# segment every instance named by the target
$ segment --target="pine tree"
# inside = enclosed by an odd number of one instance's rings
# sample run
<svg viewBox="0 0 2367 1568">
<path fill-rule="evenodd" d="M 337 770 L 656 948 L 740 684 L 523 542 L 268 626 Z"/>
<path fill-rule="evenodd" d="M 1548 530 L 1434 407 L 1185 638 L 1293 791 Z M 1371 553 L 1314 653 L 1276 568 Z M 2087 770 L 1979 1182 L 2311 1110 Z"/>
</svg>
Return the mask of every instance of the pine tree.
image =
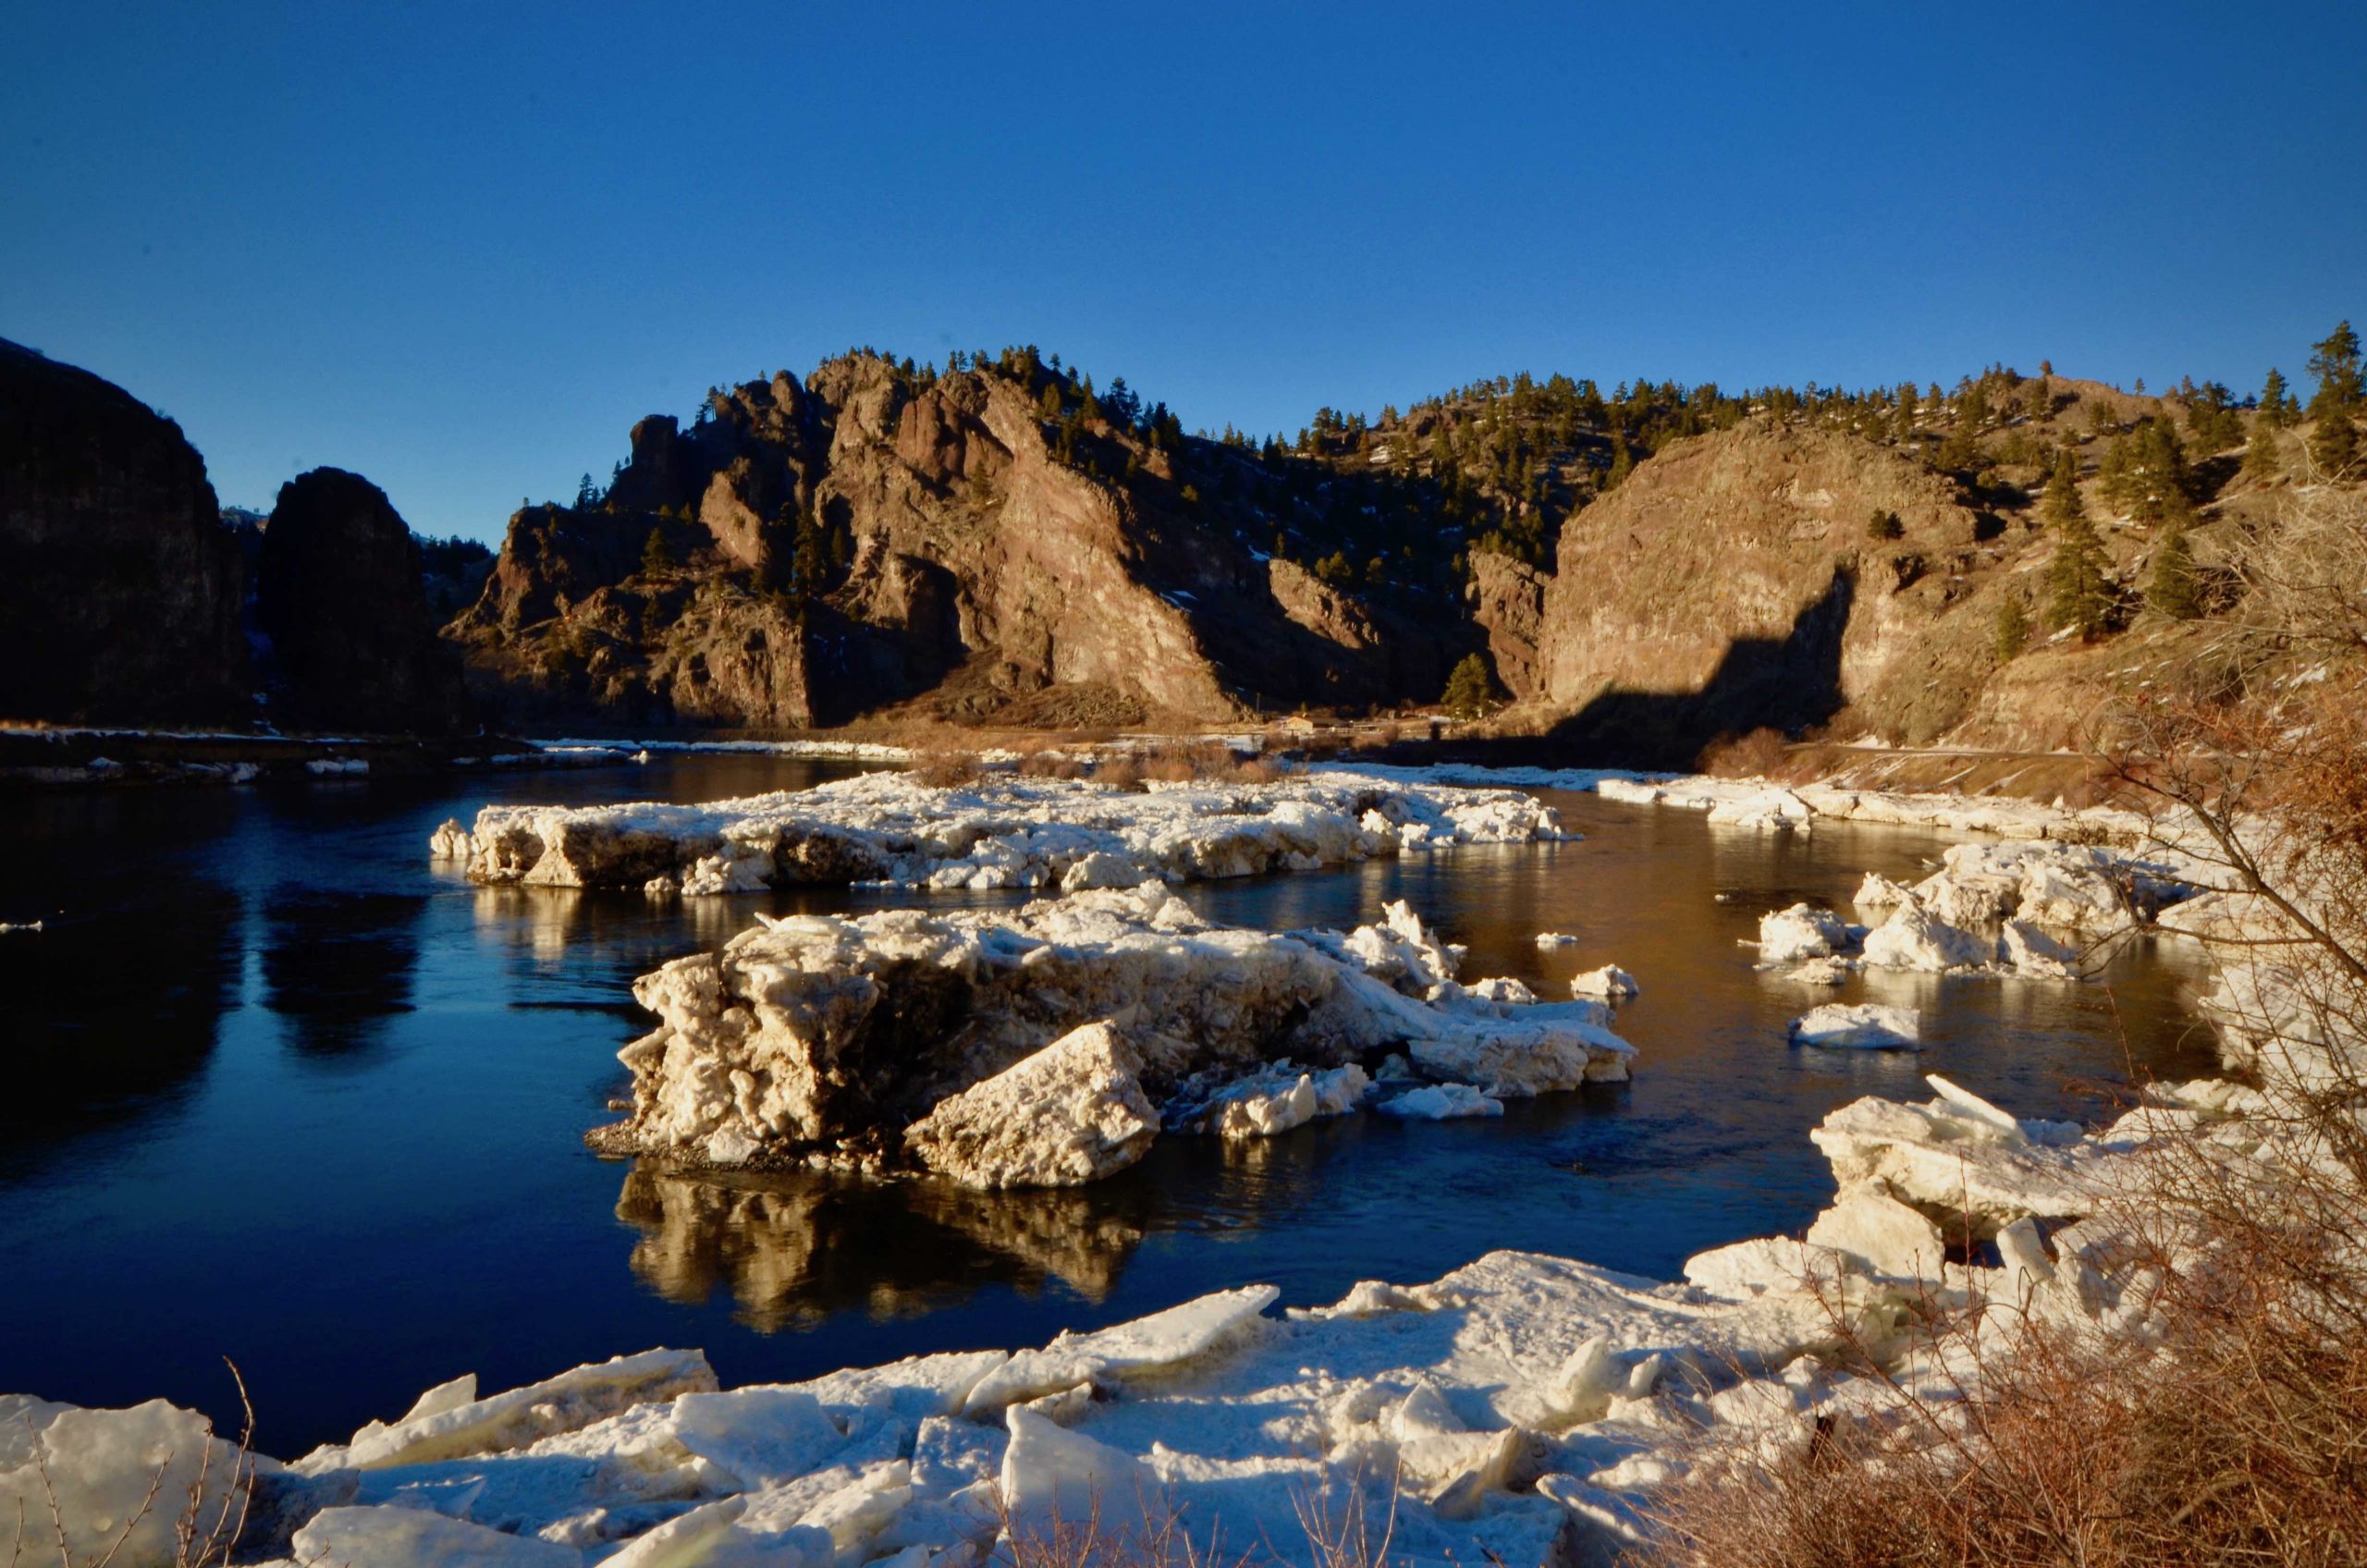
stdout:
<svg viewBox="0 0 2367 1568">
<path fill-rule="evenodd" d="M 1471 718 L 1482 716 L 1496 703 L 1496 690 L 1485 658 L 1478 653 L 1466 655 L 1453 668 L 1440 701 L 1451 716 L 1460 718 Z"/>
<path fill-rule="evenodd" d="M 2027 648 L 2030 631 L 2030 620 L 2018 593 L 2008 595 L 2000 605 L 1994 625 L 1994 644 L 2000 662 L 2011 661 Z"/>
<path fill-rule="evenodd" d="M 2310 438 L 2309 452 L 2312 462 L 2320 476 L 2330 481 L 2349 478 L 2359 461 L 2359 437 L 2348 407 L 2332 407 L 2318 414 Z"/>
<path fill-rule="evenodd" d="M 2052 472 L 2042 493 L 2040 507 L 2041 517 L 2047 524 L 2059 530 L 2084 514 L 2078 485 L 2078 460 L 2072 449 L 2066 446 L 2057 450 Z"/>
<path fill-rule="evenodd" d="M 2279 477 L 2282 466 L 2276 451 L 2276 426 L 2267 419 L 2263 409 L 2263 416 L 2255 422 L 2242 465 L 2244 472 L 2256 482 L 2266 484 Z"/>
<path fill-rule="evenodd" d="M 2203 606 L 2191 548 L 2185 528 L 2174 526 L 2164 535 L 2156 549 L 2145 594 L 2148 605 L 2158 613 L 2174 619 L 2186 620 L 2201 617 Z"/>
<path fill-rule="evenodd" d="M 642 559 L 642 570 L 644 575 L 655 575 L 670 571 L 675 567 L 675 560 L 662 532 L 654 526 L 646 535 Z"/>
<path fill-rule="evenodd" d="M 1866 526 L 1869 539 L 1878 542 L 1896 541 L 1904 536 L 1903 521 L 1895 510 L 1874 508 Z"/>
<path fill-rule="evenodd" d="M 2311 405 L 2313 416 L 2325 407 L 2351 408 L 2361 400 L 2362 376 L 2360 338 L 2346 319 L 2327 338 L 2313 345 L 2308 367 L 2319 386 Z"/>
<path fill-rule="evenodd" d="M 2299 407 L 2280 372 L 2273 366 L 2266 375 L 2259 399 L 2259 419 L 2272 428 L 2283 428 L 2292 423 L 2299 412 Z"/>
<path fill-rule="evenodd" d="M 2054 625 L 2077 630 L 2085 641 L 2103 631 L 2112 610 L 2112 593 L 2103 570 L 2103 549 L 2092 527 L 2083 515 L 2060 533 L 2050 575 L 2051 616 Z"/>
<path fill-rule="evenodd" d="M 1612 465 L 1600 487 L 1607 492 L 1615 488 L 1629 476 L 1634 467 L 1633 456 L 1623 433 L 1614 432 L 1613 438 L 1613 452 Z"/>
</svg>

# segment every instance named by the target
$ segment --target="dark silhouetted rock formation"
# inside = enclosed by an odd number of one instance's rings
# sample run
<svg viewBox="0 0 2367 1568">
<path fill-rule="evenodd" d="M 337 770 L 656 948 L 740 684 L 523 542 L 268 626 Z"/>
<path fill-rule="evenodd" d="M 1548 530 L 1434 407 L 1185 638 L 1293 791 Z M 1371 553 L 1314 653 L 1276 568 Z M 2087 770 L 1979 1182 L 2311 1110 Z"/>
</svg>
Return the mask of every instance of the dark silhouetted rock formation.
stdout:
<svg viewBox="0 0 2367 1568">
<path fill-rule="evenodd" d="M 104 722 L 220 722 L 251 716 L 252 686 L 241 623 L 242 574 L 238 545 L 222 522 L 202 460 L 174 423 L 96 375 L 0 340 L 0 717 Z"/>
<path fill-rule="evenodd" d="M 470 709 L 457 661 L 438 639 L 423 584 L 419 549 L 405 523 L 377 487 L 352 472 L 316 468 L 283 486 L 262 538 L 256 564 L 256 621 L 268 642 L 267 664 L 273 717 L 288 728 L 350 728 L 380 731 L 446 732 L 469 725 Z"/>
</svg>

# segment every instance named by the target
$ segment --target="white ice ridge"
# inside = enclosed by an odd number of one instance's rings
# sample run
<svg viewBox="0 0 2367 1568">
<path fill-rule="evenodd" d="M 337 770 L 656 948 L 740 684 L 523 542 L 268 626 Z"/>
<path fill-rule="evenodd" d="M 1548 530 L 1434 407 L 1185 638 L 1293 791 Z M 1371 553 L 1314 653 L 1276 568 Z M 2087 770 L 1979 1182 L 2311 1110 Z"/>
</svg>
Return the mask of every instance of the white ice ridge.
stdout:
<svg viewBox="0 0 2367 1568">
<path fill-rule="evenodd" d="M 2121 939 L 2199 892 L 2168 861 L 2101 847 L 2039 840 L 1959 844 L 1945 850 L 1941 868 L 1910 888 L 1869 873 L 1855 896 L 1855 908 L 1870 924 L 1854 925 L 1803 902 L 1761 916 L 1758 947 L 1761 966 L 1817 965 L 1809 978 L 1829 980 L 1846 968 L 1990 973 L 2027 978 L 2079 979 Z"/>
<path fill-rule="evenodd" d="M 1073 779 L 999 777 L 960 788 L 933 788 L 906 774 L 878 771 L 801 790 L 691 805 L 484 806 L 472 828 L 449 820 L 429 840 L 433 860 L 462 865 L 477 882 L 649 889 L 654 894 L 714 894 L 798 883 L 867 883 L 929 888 L 1082 888 L 1133 886 L 1148 877 L 1180 882 L 1336 866 L 1369 858 L 1465 845 L 1565 839 L 1556 811 L 1526 792 L 1404 784 L 1344 772 L 1294 777 L 1262 785 L 1152 785 L 1139 791 Z"/>
<path fill-rule="evenodd" d="M 1538 1255 L 1498 1251 L 1425 1286 L 1359 1282 L 1337 1305 L 1271 1314 L 1273 1286 L 1225 1289 L 1135 1321 L 1057 1338 L 1040 1349 L 936 1354 L 796 1383 L 721 1390 L 698 1352 L 648 1351 L 481 1399 L 471 1375 L 430 1390 L 405 1414 L 287 1465 L 261 1460 L 247 1561 L 647 1568 L 852 1568 L 878 1563 L 985 1568 L 1007 1513 L 1024 1531 L 1095 1509 L 1112 1525 L 1176 1510 L 1196 1541 L 1297 1543 L 1303 1505 L 1395 1521 L 1389 1560 L 1426 1564 L 1600 1561 L 1634 1535 L 1651 1488 L 1684 1476 L 1705 1431 L 1772 1445 L 1808 1445 L 1821 1422 L 1862 1419 L 1870 1378 L 1894 1378 L 1944 1403 L 1963 1369 L 1939 1363 L 1911 1332 L 1931 1315 L 2008 1310 L 2122 1334 L 2147 1332 L 2152 1309 L 2108 1197 L 2136 1190 L 2149 1142 L 2191 1130 L 2238 1154 L 2256 1150 L 2275 1123 L 2249 1118 L 2260 1093 L 2213 1082 L 2175 1087 L 2100 1133 L 2023 1119 L 1934 1076 L 1925 1105 L 1864 1098 L 1830 1115 L 1813 1138 L 1832 1161 L 1839 1193 L 1802 1235 L 1746 1240 L 1695 1256 L 1672 1284 Z M 78 1562 L 131 1514 L 169 1452 L 166 1494 L 178 1499 L 209 1454 L 224 1477 L 231 1457 L 201 1416 L 163 1403 L 103 1411 L 0 1397 L 0 1508 L 43 1518 L 54 1488 Z M 160 1568 L 173 1560 L 169 1525 L 136 1531 L 115 1561 L 125 1568 Z M 1945 1261 L 1970 1244 L 1981 1265 Z"/>
<path fill-rule="evenodd" d="M 1637 804 L 1662 804 L 1707 812 L 1713 823 L 1777 830 L 1806 830 L 1819 818 L 1985 833 L 2006 839 L 2054 839 L 2135 845 L 2148 842 L 2161 826 L 2132 811 L 2104 807 L 2079 808 L 2015 798 L 1848 788 L 1822 783 L 1789 785 L 1763 778 L 1730 778 L 1696 776 L 1654 778 L 1604 775 L 1588 785 L 1604 799 Z"/>
<path fill-rule="evenodd" d="M 975 1186 L 1060 1185 L 1093 1180 L 1134 1162 L 1163 1126 L 1245 1137 L 1269 1134 L 1363 1104 L 1385 1059 L 1396 1053 L 1431 1084 L 1468 1086 L 1419 1106 L 1524 1096 L 1626 1077 L 1633 1047 L 1610 1031 L 1601 1002 L 1539 1003 L 1518 981 L 1458 982 L 1463 949 L 1440 942 L 1403 901 L 1388 905 L 1383 922 L 1349 932 L 1273 933 L 1210 925 L 1160 881 L 1073 894 L 1008 911 L 895 911 L 765 920 L 716 951 L 678 960 L 636 982 L 634 996 L 663 1023 L 619 1054 L 635 1079 L 630 1120 L 593 1134 L 595 1146 L 719 1167 L 799 1163 L 865 1167 L 914 1163 Z"/>
</svg>

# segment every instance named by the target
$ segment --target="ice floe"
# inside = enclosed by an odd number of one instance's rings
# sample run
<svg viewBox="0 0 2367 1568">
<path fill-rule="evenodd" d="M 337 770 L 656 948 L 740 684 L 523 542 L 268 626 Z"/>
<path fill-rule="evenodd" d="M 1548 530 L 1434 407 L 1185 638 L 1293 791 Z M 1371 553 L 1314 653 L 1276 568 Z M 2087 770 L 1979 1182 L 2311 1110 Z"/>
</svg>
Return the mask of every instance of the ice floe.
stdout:
<svg viewBox="0 0 2367 1568">
<path fill-rule="evenodd" d="M 1795 1044 L 1839 1048 L 1919 1049 L 1919 1017 L 1915 1010 L 1880 1004 L 1829 1004 L 1818 1007 L 1791 1023 L 1788 1035 Z"/>
<path fill-rule="evenodd" d="M 1640 994 L 1640 986 L 1634 976 L 1615 964 L 1606 964 L 1597 969 L 1582 973 L 1573 977 L 1569 985 L 1575 997 L 1608 999 L 1623 999 L 1634 998 Z"/>
<path fill-rule="evenodd" d="M 484 806 L 471 827 L 449 820 L 429 839 L 429 855 L 481 882 L 639 889 L 696 897 L 800 883 L 889 885 L 902 888 L 1081 889 L 1133 886 L 1150 876 L 1179 882 L 1335 866 L 1376 857 L 1478 844 L 1548 841 L 1565 838 L 1555 809 L 1521 791 L 1408 785 L 1347 772 L 1293 777 L 1263 785 L 1153 785 L 1136 791 L 1080 780 L 999 776 L 962 788 L 933 788 L 905 774 L 879 771 L 794 791 L 693 805 Z"/>
<path fill-rule="evenodd" d="M 716 951 L 678 960 L 636 982 L 635 997 L 663 1022 L 619 1054 L 635 1077 L 630 1120 L 595 1134 L 595 1146 L 721 1167 L 806 1163 L 873 1167 L 912 1160 L 961 1180 L 986 1185 L 1083 1182 L 1127 1164 L 1162 1124 L 1195 1125 L 1233 1136 L 1273 1132 L 1357 1105 L 1393 1055 L 1421 1078 L 1501 1100 L 1626 1077 L 1632 1047 L 1609 1030 L 1600 1002 L 1537 1003 L 1517 982 L 1458 982 L 1462 949 L 1441 942 L 1402 901 L 1379 923 L 1349 932 L 1270 933 L 1210 925 L 1159 881 L 1132 888 L 1083 891 L 1007 911 L 889 911 L 864 915 L 768 918 Z"/>
<path fill-rule="evenodd" d="M 1911 887 L 1869 873 L 1852 901 L 1875 924 L 1855 926 L 1830 912 L 1802 902 L 1761 916 L 1758 949 L 1763 966 L 1797 965 L 1792 978 L 1833 984 L 1849 968 L 2007 974 L 2024 978 L 2079 979 L 2123 939 L 2201 893 L 2172 859 L 2092 845 L 2031 841 L 1960 843 L 1945 850 L 1940 868 Z"/>
</svg>

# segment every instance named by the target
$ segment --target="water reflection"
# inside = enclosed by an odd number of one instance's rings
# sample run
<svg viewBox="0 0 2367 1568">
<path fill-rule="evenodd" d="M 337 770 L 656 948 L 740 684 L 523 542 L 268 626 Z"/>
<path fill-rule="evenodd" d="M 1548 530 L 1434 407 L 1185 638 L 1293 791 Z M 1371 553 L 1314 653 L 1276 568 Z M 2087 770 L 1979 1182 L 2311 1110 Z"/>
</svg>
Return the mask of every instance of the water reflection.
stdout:
<svg viewBox="0 0 2367 1568">
<path fill-rule="evenodd" d="M 1089 1303 L 1106 1298 L 1155 1219 L 1146 1209 L 1156 1198 L 1147 1188 L 983 1193 L 927 1180 L 880 1182 L 816 1174 L 683 1173 L 642 1160 L 624 1178 L 615 1213 L 641 1232 L 628 1261 L 644 1285 L 671 1302 L 699 1305 L 722 1290 L 737 1303 L 736 1320 L 761 1332 L 813 1329 L 851 1309 L 881 1322 L 932 1312 L 987 1283 L 1008 1283 L 1028 1293 L 1051 1280 Z"/>
<path fill-rule="evenodd" d="M 413 978 L 419 954 L 415 928 L 427 903 L 423 897 L 391 893 L 329 893 L 283 885 L 272 890 L 264 909 L 265 934 L 260 955 L 266 1005 L 287 1023 L 288 1039 L 300 1051 L 315 1056 L 340 1056 L 378 1041 L 390 1017 L 412 1011 Z"/>
<path fill-rule="evenodd" d="M 133 933 L 95 920 L 53 919 L 42 934 L 0 937 L 0 995 L 7 998 L 11 1090 L 0 1098 L 0 1170 L 32 1164 L 36 1149 L 141 1113 L 184 1085 L 207 1062 L 239 975 L 241 904 L 236 893 L 212 881 L 182 883 L 170 899 L 150 902 Z"/>
</svg>

